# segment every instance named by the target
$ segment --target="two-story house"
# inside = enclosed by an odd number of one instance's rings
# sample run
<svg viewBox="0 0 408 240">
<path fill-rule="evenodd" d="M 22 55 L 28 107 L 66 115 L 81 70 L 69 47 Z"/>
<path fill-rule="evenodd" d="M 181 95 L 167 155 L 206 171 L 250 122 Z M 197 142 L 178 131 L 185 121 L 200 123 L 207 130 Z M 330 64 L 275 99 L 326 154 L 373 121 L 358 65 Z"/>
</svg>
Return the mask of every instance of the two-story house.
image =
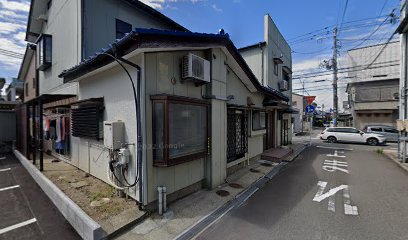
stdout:
<svg viewBox="0 0 408 240">
<path fill-rule="evenodd" d="M 400 45 L 399 41 L 398 41 L 349 50 L 347 56 L 348 66 L 350 70 L 348 73 L 348 78 L 351 79 L 347 86 L 346 92 L 348 93 L 349 106 L 353 119 L 353 126 L 361 129 L 368 124 L 382 124 L 391 126 L 395 126 L 398 118 L 399 89 L 400 67 Z"/>
<path fill-rule="evenodd" d="M 292 52 L 290 47 L 269 15 L 264 15 L 264 41 L 256 44 L 238 49 L 262 85 L 268 88 L 277 89 L 283 94 L 288 97 L 289 101 L 281 101 L 271 100 L 265 103 L 267 111 L 266 111 L 268 130 L 265 135 L 266 143 L 266 149 L 275 147 L 288 145 L 291 141 L 292 137 L 291 129 L 292 123 L 291 113 L 294 111 L 291 107 L 292 85 Z"/>
<path fill-rule="evenodd" d="M 141 207 L 153 207 L 158 198 L 157 187 L 167 187 L 168 201 L 174 200 L 203 187 L 212 188 L 224 183 L 232 167 L 245 164 L 252 159 L 259 159 L 264 149 L 264 136 L 267 131 L 266 108 L 271 105 L 284 110 L 291 100 L 285 93 L 275 89 L 273 85 L 263 86 L 226 34 L 192 33 L 155 10 L 138 1 L 131 0 L 45 1 L 32 1 L 26 39 L 35 44 L 34 56 L 35 66 L 35 77 L 29 74 L 30 64 L 23 62 L 26 83 L 35 80 L 39 95 L 26 102 L 28 108 L 27 113 L 33 120 L 28 131 L 34 140 L 32 150 L 40 149 L 40 160 L 42 151 L 50 150 L 55 156 L 124 191 L 140 203 Z M 274 122 L 289 120 L 283 114 L 274 116 Z M 271 130 L 271 139 L 278 139 L 275 132 Z M 290 141 L 288 134 L 278 137 Z M 290 122 L 286 121 L 285 129 L 289 129 Z M 29 154 L 34 159 L 36 154 Z"/>
</svg>

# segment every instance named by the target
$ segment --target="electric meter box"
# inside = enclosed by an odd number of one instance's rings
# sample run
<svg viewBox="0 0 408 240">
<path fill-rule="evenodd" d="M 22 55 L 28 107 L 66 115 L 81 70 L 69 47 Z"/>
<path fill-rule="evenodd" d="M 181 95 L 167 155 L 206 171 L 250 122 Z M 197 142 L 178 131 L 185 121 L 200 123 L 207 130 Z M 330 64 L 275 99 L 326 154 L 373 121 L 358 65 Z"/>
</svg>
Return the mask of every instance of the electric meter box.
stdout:
<svg viewBox="0 0 408 240">
<path fill-rule="evenodd" d="M 120 149 L 122 147 L 122 143 L 125 143 L 124 135 L 124 122 L 119 121 L 113 122 L 104 121 L 104 144 L 106 148 L 116 150 L 116 149 Z"/>
</svg>

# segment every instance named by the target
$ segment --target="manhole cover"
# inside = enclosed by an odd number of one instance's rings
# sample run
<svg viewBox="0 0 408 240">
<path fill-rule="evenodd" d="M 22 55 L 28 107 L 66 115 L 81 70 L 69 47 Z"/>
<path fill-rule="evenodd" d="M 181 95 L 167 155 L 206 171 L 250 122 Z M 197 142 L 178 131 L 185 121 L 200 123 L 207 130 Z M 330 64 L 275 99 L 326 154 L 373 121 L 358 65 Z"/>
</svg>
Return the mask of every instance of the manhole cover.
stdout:
<svg viewBox="0 0 408 240">
<path fill-rule="evenodd" d="M 224 190 L 220 190 L 216 191 L 216 194 L 223 197 L 228 196 L 230 193 L 228 191 Z"/>
<path fill-rule="evenodd" d="M 251 168 L 250 171 L 250 172 L 259 173 L 260 171 L 256 169 Z"/>
<path fill-rule="evenodd" d="M 243 188 L 243 186 L 237 183 L 229 183 L 229 185 L 230 187 L 240 189 L 238 188 Z"/>
<path fill-rule="evenodd" d="M 260 164 L 261 166 L 272 167 L 272 164 L 266 163 L 262 163 Z"/>
</svg>

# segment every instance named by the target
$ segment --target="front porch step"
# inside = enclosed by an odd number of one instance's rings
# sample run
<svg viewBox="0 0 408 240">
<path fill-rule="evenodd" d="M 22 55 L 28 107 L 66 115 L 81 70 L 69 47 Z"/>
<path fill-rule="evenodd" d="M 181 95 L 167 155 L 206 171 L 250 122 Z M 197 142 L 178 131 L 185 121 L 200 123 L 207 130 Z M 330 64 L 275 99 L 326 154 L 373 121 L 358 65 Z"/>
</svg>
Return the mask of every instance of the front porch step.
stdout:
<svg viewBox="0 0 408 240">
<path fill-rule="evenodd" d="M 261 158 L 263 160 L 267 160 L 280 163 L 281 162 L 287 157 L 291 154 L 293 153 L 293 149 L 289 148 L 272 148 L 267 150 L 262 153 Z"/>
</svg>

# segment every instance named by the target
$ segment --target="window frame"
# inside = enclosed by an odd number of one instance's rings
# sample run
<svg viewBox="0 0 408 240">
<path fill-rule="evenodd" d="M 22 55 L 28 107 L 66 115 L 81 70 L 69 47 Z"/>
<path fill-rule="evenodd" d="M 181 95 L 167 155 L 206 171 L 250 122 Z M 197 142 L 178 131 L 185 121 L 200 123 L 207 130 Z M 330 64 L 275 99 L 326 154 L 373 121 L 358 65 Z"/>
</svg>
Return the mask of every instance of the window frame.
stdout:
<svg viewBox="0 0 408 240">
<path fill-rule="evenodd" d="M 36 43 L 37 45 L 36 56 L 37 70 L 42 71 L 44 71 L 50 67 L 51 67 L 52 63 L 52 35 L 46 34 L 41 34 L 37 40 Z M 49 52 L 50 56 L 49 57 L 49 61 L 47 58 L 47 47 L 43 47 L 48 45 L 44 44 L 46 39 L 50 40 L 49 49 L 50 47 Z M 43 61 L 41 63 L 41 59 L 39 55 L 42 51 L 42 56 Z"/>
<path fill-rule="evenodd" d="M 152 134 L 153 166 L 158 167 L 167 167 L 176 165 L 192 161 L 203 158 L 209 155 L 209 106 L 210 106 L 209 102 L 204 100 L 192 98 L 176 96 L 164 95 L 154 95 L 150 97 L 152 104 Z M 162 152 L 162 159 L 157 159 L 154 154 L 156 141 L 156 126 L 155 124 L 158 120 L 155 115 L 155 103 L 163 103 L 163 118 L 161 119 L 163 126 L 163 141 L 162 139 L 163 146 L 169 146 L 169 118 L 169 104 L 176 104 L 193 105 L 198 106 L 205 107 L 206 111 L 206 135 L 207 143 L 204 150 L 200 152 L 177 157 L 170 158 L 169 151 L 168 147 L 163 147 Z"/>
<path fill-rule="evenodd" d="M 266 111 L 258 110 L 252 110 L 251 118 L 252 124 L 252 131 L 256 131 L 265 130 L 266 128 Z M 264 116 L 264 127 L 255 128 L 254 125 L 254 117 L 255 113 L 259 113 L 260 114 L 259 119 L 260 121 L 261 119 L 261 115 L 263 112 Z M 260 124 L 259 124 L 260 126 L 262 125 Z"/>
</svg>

